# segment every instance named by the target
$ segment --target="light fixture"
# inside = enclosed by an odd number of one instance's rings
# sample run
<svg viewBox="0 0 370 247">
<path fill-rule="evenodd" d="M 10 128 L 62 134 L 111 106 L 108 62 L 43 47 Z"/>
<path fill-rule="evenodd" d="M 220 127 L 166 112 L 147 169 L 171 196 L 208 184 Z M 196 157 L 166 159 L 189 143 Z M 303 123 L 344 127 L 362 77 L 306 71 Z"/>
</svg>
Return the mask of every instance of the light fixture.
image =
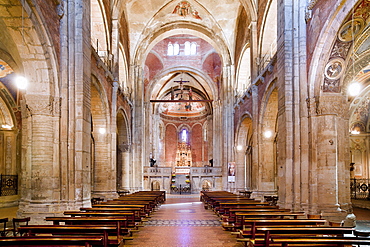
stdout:
<svg viewBox="0 0 370 247">
<path fill-rule="evenodd" d="M 264 132 L 264 136 L 265 138 L 269 138 L 272 137 L 272 131 L 268 130 Z"/>
<path fill-rule="evenodd" d="M 237 148 L 238 151 L 240 151 L 244 148 L 243 147 L 242 145 L 238 145 Z"/>
<path fill-rule="evenodd" d="M 26 78 L 23 76 L 17 76 L 15 79 L 16 86 L 19 87 L 17 88 L 23 90 L 27 88 L 28 84 L 28 82 L 27 78 Z"/>
<path fill-rule="evenodd" d="M 4 124 L 0 127 L 2 127 L 2 129 L 11 130 L 13 126 L 6 124 Z"/>
<path fill-rule="evenodd" d="M 359 131 L 355 129 L 351 131 L 351 134 L 357 135 L 360 134 L 360 131 Z"/>
<path fill-rule="evenodd" d="M 99 133 L 101 134 L 105 134 L 106 133 L 106 129 L 104 128 L 99 128 Z"/>
<path fill-rule="evenodd" d="M 355 96 L 359 95 L 360 91 L 361 91 L 361 87 L 360 83 L 356 82 L 351 83 L 348 87 L 348 92 L 350 96 Z"/>
</svg>

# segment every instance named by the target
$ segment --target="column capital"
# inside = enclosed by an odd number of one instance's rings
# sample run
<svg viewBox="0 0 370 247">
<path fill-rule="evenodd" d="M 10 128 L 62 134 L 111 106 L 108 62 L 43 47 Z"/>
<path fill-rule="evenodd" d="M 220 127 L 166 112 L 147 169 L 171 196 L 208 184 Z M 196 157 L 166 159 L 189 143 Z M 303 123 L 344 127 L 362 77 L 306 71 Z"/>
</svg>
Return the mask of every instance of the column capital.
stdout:
<svg viewBox="0 0 370 247">
<path fill-rule="evenodd" d="M 23 116 L 34 115 L 41 115 L 52 116 L 59 115 L 60 113 L 60 98 L 47 95 L 30 94 L 26 94 L 23 101 L 24 102 L 23 106 L 26 107 L 22 109 L 22 113 L 26 114 Z"/>
<path fill-rule="evenodd" d="M 314 96 L 316 97 L 306 99 L 308 110 L 311 116 L 328 115 L 336 115 L 342 117 L 347 117 L 347 112 L 342 110 L 348 108 L 348 104 L 346 98 L 346 97 L 340 94 L 336 94 L 334 95 L 328 95 Z"/>
</svg>

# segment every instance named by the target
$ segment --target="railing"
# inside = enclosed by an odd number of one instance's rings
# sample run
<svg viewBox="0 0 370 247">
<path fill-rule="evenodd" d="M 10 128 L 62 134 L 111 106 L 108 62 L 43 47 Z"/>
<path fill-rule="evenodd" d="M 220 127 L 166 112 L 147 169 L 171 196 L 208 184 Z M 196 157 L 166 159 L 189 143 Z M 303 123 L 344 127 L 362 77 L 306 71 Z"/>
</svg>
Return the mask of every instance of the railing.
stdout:
<svg viewBox="0 0 370 247">
<path fill-rule="evenodd" d="M 365 200 L 370 200 L 369 189 L 370 191 L 370 179 L 351 179 L 350 185 L 351 193 L 351 197 L 352 199 Z"/>
<path fill-rule="evenodd" d="M 191 194 L 191 188 L 190 184 L 188 185 L 182 186 L 181 184 L 178 186 L 171 186 L 171 194 Z"/>
<path fill-rule="evenodd" d="M 18 193 L 18 175 L 1 175 L 0 180 L 0 196 L 6 196 L 17 195 Z"/>
</svg>

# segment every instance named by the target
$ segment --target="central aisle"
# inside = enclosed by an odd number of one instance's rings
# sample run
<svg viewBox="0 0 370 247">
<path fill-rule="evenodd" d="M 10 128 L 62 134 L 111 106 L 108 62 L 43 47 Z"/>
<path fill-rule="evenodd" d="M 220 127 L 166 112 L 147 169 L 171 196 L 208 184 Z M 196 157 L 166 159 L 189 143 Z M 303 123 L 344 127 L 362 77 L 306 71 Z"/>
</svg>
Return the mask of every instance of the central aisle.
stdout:
<svg viewBox="0 0 370 247">
<path fill-rule="evenodd" d="M 164 247 L 170 246 L 177 247 L 209 247 L 214 246 L 239 247 L 245 245 L 236 242 L 236 236 L 231 235 L 230 232 L 224 231 L 220 224 L 219 219 L 211 210 L 205 210 L 203 203 L 199 201 L 199 196 L 192 195 L 186 196 L 178 196 L 168 195 L 165 203 L 161 205 L 157 211 L 153 213 L 151 218 L 148 218 L 148 222 L 145 222 L 145 226 L 140 228 L 140 232 L 134 233 L 134 240 L 126 241 L 126 246 Z"/>
</svg>

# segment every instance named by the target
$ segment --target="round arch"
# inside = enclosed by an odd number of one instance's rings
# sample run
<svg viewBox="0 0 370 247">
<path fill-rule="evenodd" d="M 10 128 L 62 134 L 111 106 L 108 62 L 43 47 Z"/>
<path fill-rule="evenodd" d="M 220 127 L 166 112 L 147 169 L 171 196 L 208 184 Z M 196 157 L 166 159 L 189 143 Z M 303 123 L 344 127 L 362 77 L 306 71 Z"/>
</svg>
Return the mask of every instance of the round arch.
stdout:
<svg viewBox="0 0 370 247">
<path fill-rule="evenodd" d="M 262 103 L 260 110 L 260 114 L 258 134 L 258 139 L 259 151 L 258 158 L 260 156 L 259 163 L 263 164 L 259 169 L 258 174 L 259 174 L 257 187 L 266 191 L 275 192 L 277 184 L 276 177 L 277 172 L 276 167 L 276 138 L 277 134 L 278 100 L 278 91 L 276 85 L 276 78 L 268 86 L 267 90 L 263 96 Z"/>
<path fill-rule="evenodd" d="M 91 116 L 92 122 L 91 122 L 93 142 L 93 151 L 94 149 L 92 160 L 92 176 L 93 190 L 92 192 L 94 196 L 100 196 L 99 193 L 110 191 L 116 193 L 116 168 L 112 166 L 113 160 L 112 162 L 111 143 L 110 138 L 111 134 L 109 129 L 110 124 L 109 109 L 105 90 L 97 78 L 93 74 L 91 77 Z"/>
<path fill-rule="evenodd" d="M 181 34 L 186 34 L 195 36 L 203 39 L 213 46 L 220 56 L 222 63 L 224 66 L 233 64 L 231 57 L 230 52 L 224 39 L 212 32 L 209 28 L 196 23 L 191 23 L 183 21 L 179 21 L 168 23 L 158 28 L 158 30 L 152 30 L 154 29 L 147 30 L 143 33 L 149 33 L 147 36 L 143 37 L 141 41 L 137 46 L 135 50 L 134 61 L 135 64 L 144 64 L 146 56 L 153 47 L 161 40 L 174 35 Z"/>
<path fill-rule="evenodd" d="M 244 113 L 238 122 L 235 140 L 235 156 L 236 168 L 237 172 L 236 174 L 236 178 L 238 182 L 238 188 L 236 189 L 250 190 L 252 186 L 252 175 L 257 176 L 257 174 L 252 174 L 252 154 L 253 138 L 252 140 L 253 134 L 253 120 L 251 114 L 248 112 Z"/>
<path fill-rule="evenodd" d="M 338 30 L 343 23 L 349 12 L 355 5 L 354 1 L 347 1 L 343 3 L 338 3 L 331 9 L 328 20 L 326 21 L 318 38 L 316 44 L 315 49 L 313 50 L 311 63 L 308 69 L 308 90 L 310 97 L 321 95 L 322 91 L 322 85 L 324 77 L 324 71 L 330 55 L 330 51 L 337 37 Z"/>
</svg>

